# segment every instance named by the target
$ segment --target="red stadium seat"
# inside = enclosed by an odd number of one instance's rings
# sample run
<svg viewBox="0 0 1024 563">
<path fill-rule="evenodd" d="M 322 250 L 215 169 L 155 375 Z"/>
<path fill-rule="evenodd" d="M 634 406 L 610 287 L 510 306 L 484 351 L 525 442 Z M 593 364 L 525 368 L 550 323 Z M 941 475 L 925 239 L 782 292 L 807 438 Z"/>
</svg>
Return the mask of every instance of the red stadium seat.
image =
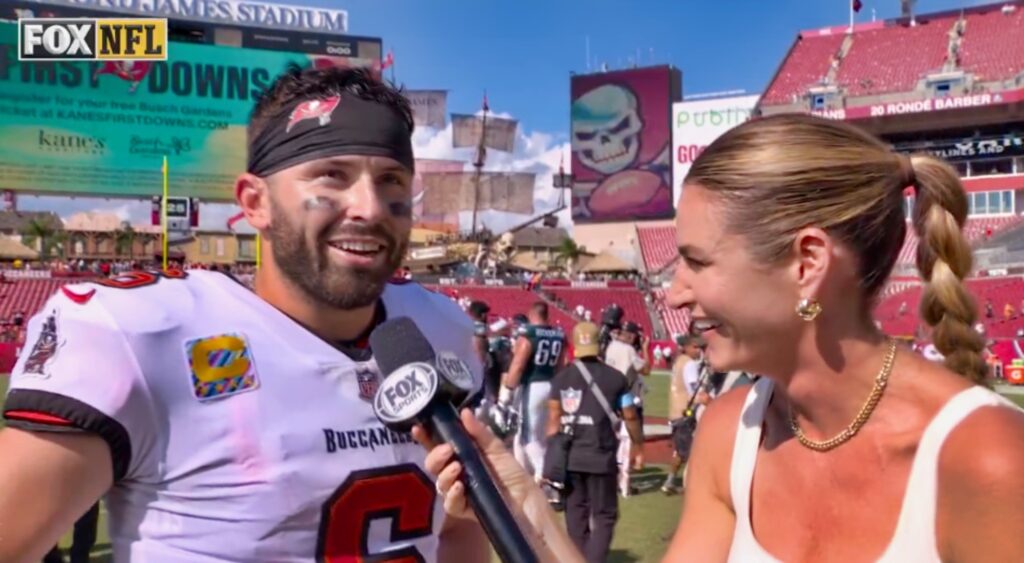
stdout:
<svg viewBox="0 0 1024 563">
<path fill-rule="evenodd" d="M 1006 216 L 969 218 L 965 223 L 963 231 L 969 242 L 973 245 L 979 244 L 998 234 L 1012 228 L 1022 225 L 1024 218 L 1017 216 Z M 906 239 L 896 264 L 913 265 L 915 261 L 918 239 L 912 225 L 908 221 Z"/>
<path fill-rule="evenodd" d="M 47 299 L 51 296 L 62 286 L 69 282 L 65 279 L 43 279 L 15 278 L 6 283 L 0 285 L 0 319 L 9 320 L 16 312 L 24 312 L 27 318 L 37 313 L 45 303 Z"/>
<path fill-rule="evenodd" d="M 1014 337 L 1018 329 L 1024 328 L 1024 278 L 1016 277 L 993 277 L 966 280 L 968 291 L 974 297 L 977 308 L 977 322 L 984 324 L 989 338 L 1007 338 Z M 921 285 L 915 285 L 883 298 L 875 309 L 874 316 L 882 325 L 884 331 L 889 334 L 900 336 L 917 336 L 917 330 L 920 323 L 919 310 L 922 289 Z M 1004 307 L 1008 304 L 1014 308 L 1014 314 L 1009 320 L 1004 317 Z M 985 317 L 985 305 L 989 300 L 993 306 L 993 318 Z M 907 310 L 900 315 L 900 308 L 905 302 Z"/>
<path fill-rule="evenodd" d="M 665 302 L 665 289 L 656 289 L 654 292 L 656 309 L 665 327 L 668 332 L 668 336 L 679 334 L 684 334 L 689 331 L 690 313 L 688 309 L 671 309 Z"/>
<path fill-rule="evenodd" d="M 643 294 L 638 289 L 601 289 L 579 288 L 555 288 L 548 287 L 544 290 L 549 291 L 564 301 L 568 310 L 572 312 L 579 304 L 592 312 L 592 319 L 599 323 L 601 311 L 613 303 L 620 305 L 624 311 L 625 320 L 635 322 L 640 325 L 649 337 L 652 333 L 652 326 Z"/>
<path fill-rule="evenodd" d="M 676 240 L 676 230 L 673 225 L 666 226 L 644 227 L 637 226 L 638 238 L 646 270 L 649 274 L 658 273 L 673 263 L 678 256 L 678 252 Z"/>
<path fill-rule="evenodd" d="M 538 294 L 516 287 L 504 287 L 462 285 L 458 286 L 427 286 L 431 289 L 447 294 L 455 291 L 461 297 L 465 297 L 486 302 L 490 307 L 492 316 L 508 319 L 517 314 L 525 314 L 532 304 L 543 299 Z M 556 307 L 550 306 L 549 313 L 551 322 L 567 331 L 571 330 L 575 323 L 569 315 Z"/>
<path fill-rule="evenodd" d="M 983 82 L 1011 79 L 1024 69 L 1024 9 L 1020 8 L 1004 14 L 997 4 L 992 10 L 985 13 L 972 13 L 967 15 L 967 23 L 964 33 L 960 57 L 962 68 L 966 71 L 973 73 Z"/>
<path fill-rule="evenodd" d="M 809 87 L 819 84 L 828 74 L 832 58 L 839 50 L 845 37 L 842 33 L 833 35 L 800 37 L 762 98 L 761 104 L 788 104 L 793 102 L 795 97 L 804 95 Z"/>
<path fill-rule="evenodd" d="M 838 83 L 846 89 L 847 95 L 852 96 L 872 95 L 893 92 L 908 92 L 914 90 L 919 80 L 926 74 L 942 70 L 947 55 L 948 35 L 958 16 L 924 19 L 917 26 L 895 25 L 855 32 L 851 48 L 840 65 L 837 77 Z"/>
</svg>

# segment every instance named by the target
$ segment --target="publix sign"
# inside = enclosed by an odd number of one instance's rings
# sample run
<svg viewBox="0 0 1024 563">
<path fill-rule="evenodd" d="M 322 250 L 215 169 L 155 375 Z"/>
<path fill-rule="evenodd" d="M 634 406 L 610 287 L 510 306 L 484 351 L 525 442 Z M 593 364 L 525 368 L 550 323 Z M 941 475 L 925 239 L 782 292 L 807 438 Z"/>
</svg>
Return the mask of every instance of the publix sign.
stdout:
<svg viewBox="0 0 1024 563">
<path fill-rule="evenodd" d="M 730 129 L 748 120 L 758 100 L 758 95 L 741 96 L 678 102 L 673 104 L 673 201 L 677 203 L 682 190 L 682 183 L 688 172 L 692 163 L 711 142 Z"/>
</svg>

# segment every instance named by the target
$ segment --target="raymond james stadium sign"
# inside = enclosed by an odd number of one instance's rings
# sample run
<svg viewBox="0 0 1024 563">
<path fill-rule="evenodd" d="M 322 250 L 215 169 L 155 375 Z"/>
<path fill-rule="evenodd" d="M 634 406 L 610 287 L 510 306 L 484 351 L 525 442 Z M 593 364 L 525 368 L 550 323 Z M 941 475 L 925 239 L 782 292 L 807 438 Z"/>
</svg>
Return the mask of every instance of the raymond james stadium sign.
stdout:
<svg viewBox="0 0 1024 563">
<path fill-rule="evenodd" d="M 294 29 L 342 34 L 348 31 L 348 15 L 346 11 L 241 0 L 29 0 L 35 3 L 107 10 L 117 13 L 131 13 L 145 16 L 201 20 L 210 22 L 217 21 L 239 25 Z"/>
</svg>

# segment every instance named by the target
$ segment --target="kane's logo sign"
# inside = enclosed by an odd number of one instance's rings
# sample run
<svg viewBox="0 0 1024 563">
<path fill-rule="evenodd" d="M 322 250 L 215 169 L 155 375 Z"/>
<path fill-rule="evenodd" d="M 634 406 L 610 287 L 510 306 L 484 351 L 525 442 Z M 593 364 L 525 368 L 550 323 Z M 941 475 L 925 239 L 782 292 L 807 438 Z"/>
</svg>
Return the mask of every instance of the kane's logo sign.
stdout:
<svg viewBox="0 0 1024 563">
<path fill-rule="evenodd" d="M 18 20 L 18 56 L 21 61 L 86 60 L 167 60 L 167 19 L 62 18 L 25 18 Z"/>
</svg>

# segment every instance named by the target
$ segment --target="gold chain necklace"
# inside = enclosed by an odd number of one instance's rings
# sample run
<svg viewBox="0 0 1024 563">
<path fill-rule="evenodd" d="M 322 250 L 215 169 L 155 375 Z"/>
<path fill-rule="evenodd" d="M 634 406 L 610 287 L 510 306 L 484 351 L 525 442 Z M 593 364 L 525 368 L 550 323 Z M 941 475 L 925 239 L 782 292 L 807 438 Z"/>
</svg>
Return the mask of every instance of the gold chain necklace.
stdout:
<svg viewBox="0 0 1024 563">
<path fill-rule="evenodd" d="M 833 438 L 823 441 L 813 441 L 806 437 L 800 428 L 791 407 L 789 411 L 789 420 L 791 428 L 796 438 L 803 446 L 816 451 L 823 452 L 831 450 L 852 438 L 866 422 L 877 405 L 885 389 L 893 368 L 897 347 L 897 341 L 889 338 L 889 347 L 882 368 L 876 377 L 874 386 L 870 395 L 854 420 L 841 432 Z"/>
</svg>

